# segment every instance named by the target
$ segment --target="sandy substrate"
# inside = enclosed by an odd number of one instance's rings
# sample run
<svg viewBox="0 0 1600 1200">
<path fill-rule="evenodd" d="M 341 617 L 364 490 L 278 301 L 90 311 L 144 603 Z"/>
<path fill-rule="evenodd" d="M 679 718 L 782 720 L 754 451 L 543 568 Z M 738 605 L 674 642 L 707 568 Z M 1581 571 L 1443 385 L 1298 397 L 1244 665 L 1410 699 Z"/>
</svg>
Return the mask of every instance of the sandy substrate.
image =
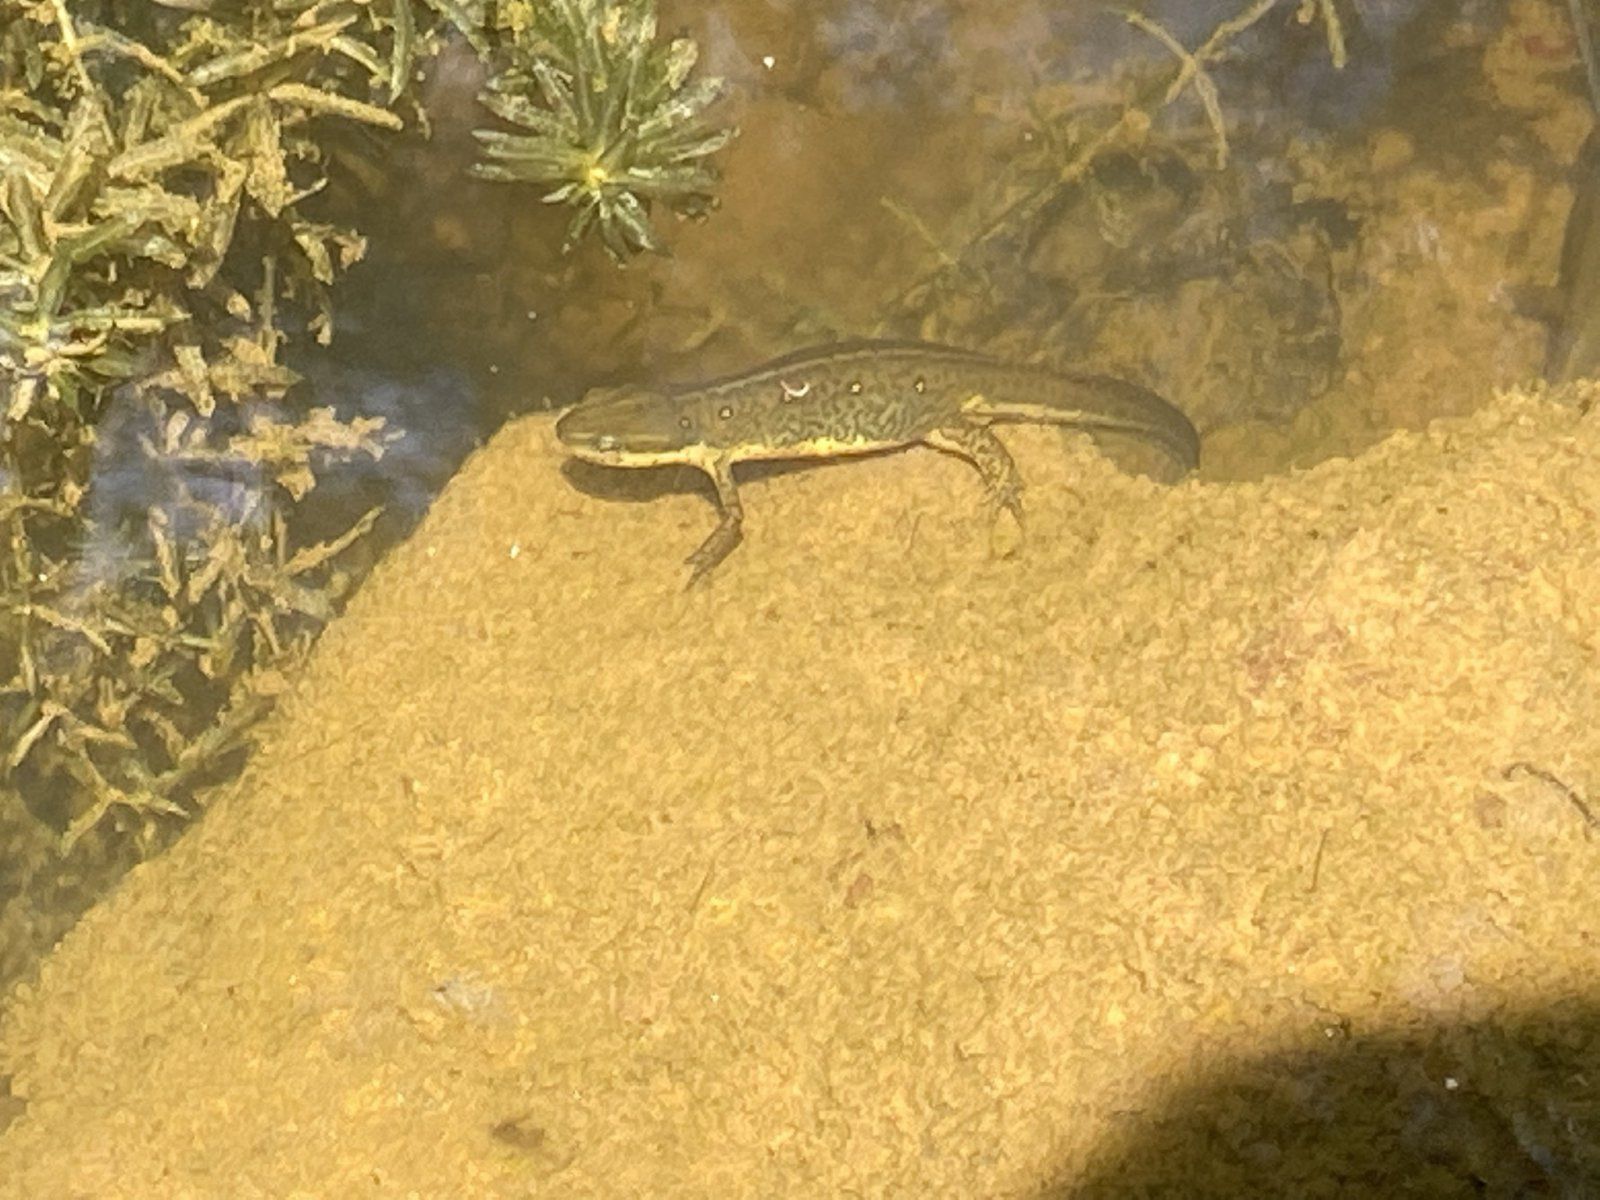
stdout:
<svg viewBox="0 0 1600 1200">
<path fill-rule="evenodd" d="M 27 1107 L 0 1139 L 0 1184 L 26 1196 L 806 1196 L 1099 1194 L 1380 1195 L 1385 1170 L 1457 1189 L 1474 1172 L 1513 1195 L 1520 1178 L 1580 1179 L 1596 1126 L 1600 731 L 1600 419 L 1533 398 L 1502 398 L 1480 414 L 1262 485 L 1152 484 L 1045 430 L 1007 432 L 1030 485 L 1027 545 L 1012 559 L 992 558 L 970 468 L 928 450 L 762 478 L 745 489 L 750 536 L 707 591 L 683 594 L 681 561 L 713 520 L 702 494 L 672 490 L 643 502 L 583 492 L 559 472 L 546 418 L 518 422 L 475 457 L 327 637 L 247 774 L 173 852 L 136 872 L 71 934 L 14 1002 L 0 1039 L 0 1066 Z"/>
</svg>

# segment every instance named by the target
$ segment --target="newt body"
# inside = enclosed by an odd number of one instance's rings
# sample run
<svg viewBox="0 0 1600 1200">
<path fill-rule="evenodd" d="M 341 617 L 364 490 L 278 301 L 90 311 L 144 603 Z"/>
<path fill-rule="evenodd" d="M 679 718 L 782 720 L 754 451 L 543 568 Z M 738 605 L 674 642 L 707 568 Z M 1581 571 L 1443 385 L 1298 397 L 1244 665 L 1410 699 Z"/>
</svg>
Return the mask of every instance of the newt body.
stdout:
<svg viewBox="0 0 1600 1200">
<path fill-rule="evenodd" d="M 876 452 L 921 443 L 962 456 L 977 467 L 990 503 L 1021 518 L 1022 481 L 1012 458 L 988 426 L 997 422 L 1033 422 L 1136 435 L 1158 444 L 1186 471 L 1198 465 L 1199 439 L 1187 416 L 1150 391 L 1120 379 L 997 360 L 972 351 L 926 343 L 867 341 L 813 348 L 780 358 L 744 373 L 702 383 L 656 389 L 632 387 L 594 389 L 558 418 L 556 437 L 577 458 L 613 466 L 692 465 L 706 472 L 714 483 L 723 514 L 717 528 L 689 558 L 692 585 L 725 559 L 742 539 L 743 510 L 732 472 L 733 463 L 747 460 L 825 457 Z"/>
</svg>

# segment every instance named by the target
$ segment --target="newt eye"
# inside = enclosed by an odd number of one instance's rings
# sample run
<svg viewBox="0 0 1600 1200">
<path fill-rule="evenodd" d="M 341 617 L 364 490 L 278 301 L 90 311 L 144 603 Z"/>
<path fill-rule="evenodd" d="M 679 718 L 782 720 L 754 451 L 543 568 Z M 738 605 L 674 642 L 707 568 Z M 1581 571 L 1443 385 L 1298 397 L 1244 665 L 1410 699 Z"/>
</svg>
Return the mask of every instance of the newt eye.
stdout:
<svg viewBox="0 0 1600 1200">
<path fill-rule="evenodd" d="M 692 423 L 688 416 L 679 416 L 678 423 L 683 430 L 687 430 L 691 429 Z"/>
<path fill-rule="evenodd" d="M 725 420 L 731 418 L 733 414 L 733 410 L 731 406 L 723 406 L 718 411 L 718 417 Z"/>
</svg>

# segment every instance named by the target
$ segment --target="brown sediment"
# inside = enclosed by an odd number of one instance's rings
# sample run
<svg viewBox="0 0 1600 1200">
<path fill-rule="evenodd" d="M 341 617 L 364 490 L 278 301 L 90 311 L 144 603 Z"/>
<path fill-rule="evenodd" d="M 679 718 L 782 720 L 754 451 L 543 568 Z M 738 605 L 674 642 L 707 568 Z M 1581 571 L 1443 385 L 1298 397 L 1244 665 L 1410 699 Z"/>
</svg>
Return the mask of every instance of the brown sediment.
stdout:
<svg viewBox="0 0 1600 1200">
<path fill-rule="evenodd" d="M 748 543 L 706 591 L 682 594 L 680 561 L 710 516 L 697 491 L 630 503 L 573 487 L 543 417 L 514 424 L 476 456 L 328 634 L 247 774 L 172 853 L 141 870 L 70 935 L 13 1005 L 0 1039 L 0 1070 L 27 1108 L 0 1138 L 0 1176 L 27 1195 L 484 1195 L 1007 1195 L 1072 1183 L 1111 1152 L 1158 1185 L 1165 1169 L 1196 1189 L 1227 1163 L 1118 1148 L 1173 1095 L 1264 1049 L 1324 1050 L 1337 1029 L 1416 1031 L 1584 995 L 1596 976 L 1595 836 L 1572 797 L 1593 805 L 1600 778 L 1600 678 L 1591 616 L 1600 604 L 1600 426 L 1571 406 L 1506 395 L 1477 415 L 1394 437 L 1360 457 L 1259 484 L 1152 484 L 1035 428 L 1004 431 L 1029 483 L 1027 543 L 1010 559 L 990 559 L 968 468 L 924 450 L 780 474 L 747 485 Z"/>
</svg>

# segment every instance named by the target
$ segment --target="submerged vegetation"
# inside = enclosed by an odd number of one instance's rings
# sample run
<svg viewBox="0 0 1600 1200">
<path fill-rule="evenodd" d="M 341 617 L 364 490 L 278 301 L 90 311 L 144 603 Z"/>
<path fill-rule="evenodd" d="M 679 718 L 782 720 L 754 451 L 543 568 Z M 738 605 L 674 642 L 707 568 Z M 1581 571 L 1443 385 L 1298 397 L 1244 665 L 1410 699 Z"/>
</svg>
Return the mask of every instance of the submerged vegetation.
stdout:
<svg viewBox="0 0 1600 1200">
<path fill-rule="evenodd" d="M 938 246 L 938 265 L 906 288 L 899 298 L 903 311 L 929 313 L 952 293 L 977 285 L 989 291 L 986 264 L 998 246 L 1014 246 L 1038 236 L 1042 216 L 1066 195 L 1081 187 L 1092 193 L 1103 228 L 1114 223 L 1115 198 L 1097 188 L 1096 168 L 1118 154 L 1143 159 L 1159 114 L 1191 95 L 1203 113 L 1202 136 L 1212 166 L 1219 171 L 1229 163 L 1230 137 L 1212 70 L 1238 54 L 1238 42 L 1275 10 L 1285 10 L 1284 0 L 1245 0 L 1238 13 L 1216 25 L 1197 48 L 1190 50 L 1157 21 L 1133 9 L 1114 10 L 1130 25 L 1162 47 L 1176 64 L 1157 76 L 1129 80 L 1126 96 L 1111 104 L 1085 110 L 1073 102 L 1056 112 L 1048 101 L 1053 89 L 1043 88 L 1033 102 L 1028 152 L 1018 155 L 992 189 L 999 200 L 978 212 L 958 251 Z M 1348 59 L 1344 28 L 1334 0 L 1297 0 L 1295 20 L 1301 25 L 1320 25 L 1333 66 L 1341 69 Z M 931 238 L 909 214 L 901 213 L 921 238 Z"/>
<path fill-rule="evenodd" d="M 281 343 L 294 322 L 314 337 L 332 336 L 331 285 L 364 247 L 358 233 L 317 222 L 305 209 L 324 182 L 314 130 L 326 118 L 397 129 L 401 119 L 380 103 L 407 39 L 363 9 L 317 5 L 262 7 L 238 27 L 165 8 L 0 0 L 0 528 L 0 830 L 6 849 L 0 899 L 52 887 L 70 908 L 74 857 L 103 862 L 147 850 L 167 822 L 193 813 L 199 788 L 232 760 L 341 595 L 332 560 L 372 525 L 373 513 L 327 544 L 300 544 L 291 533 L 297 506 L 329 464 L 383 451 L 382 425 L 287 402 L 295 376 L 280 361 Z M 24 931 L 37 926 L 8 910 L 0 935 L 0 973 L 10 973 Z"/>
<path fill-rule="evenodd" d="M 27 946 L 52 937 L 38 916 L 8 903 L 21 893 L 60 924 L 97 889 L 82 864 L 123 862 L 151 850 L 195 812 L 203 787 L 236 765 L 256 725 L 353 583 L 343 556 L 374 527 L 375 510 L 321 541 L 301 534 L 306 499 L 330 469 L 381 455 L 396 434 L 379 420 L 316 405 L 282 359 L 286 342 L 334 337 L 334 287 L 366 247 L 360 231 L 325 221 L 318 211 L 341 126 L 389 132 L 427 123 L 415 93 L 419 67 L 455 38 L 496 71 L 488 106 L 548 137 L 580 139 L 590 154 L 566 195 L 615 251 L 658 246 L 645 217 L 649 198 L 702 206 L 711 177 L 702 160 L 729 136 L 698 123 L 719 85 L 689 82 L 695 48 L 684 39 L 658 45 L 652 0 L 599 5 L 583 0 L 257 0 L 126 5 L 110 0 L 0 0 L 0 980 L 14 974 Z M 532 177 L 525 145 L 504 141 L 510 177 Z M 576 159 L 550 160 L 570 176 Z"/>
<path fill-rule="evenodd" d="M 602 0 L 548 0 L 524 11 L 511 45 L 512 66 L 492 79 L 481 102 L 501 118 L 528 131 L 522 134 L 477 130 L 487 161 L 475 165 L 474 173 L 484 178 L 555 185 L 543 198 L 550 203 L 567 203 L 578 209 L 567 234 L 569 246 L 595 227 L 608 250 L 620 260 L 639 250 L 661 248 L 647 214 L 651 200 L 661 200 L 690 215 L 706 212 L 717 177 L 705 160 L 728 143 L 735 130 L 706 124 L 702 113 L 724 93 L 721 79 L 688 80 L 698 54 L 695 42 L 681 37 L 664 44 L 657 41 L 655 12 L 650 4 L 609 4 Z"/>
</svg>

